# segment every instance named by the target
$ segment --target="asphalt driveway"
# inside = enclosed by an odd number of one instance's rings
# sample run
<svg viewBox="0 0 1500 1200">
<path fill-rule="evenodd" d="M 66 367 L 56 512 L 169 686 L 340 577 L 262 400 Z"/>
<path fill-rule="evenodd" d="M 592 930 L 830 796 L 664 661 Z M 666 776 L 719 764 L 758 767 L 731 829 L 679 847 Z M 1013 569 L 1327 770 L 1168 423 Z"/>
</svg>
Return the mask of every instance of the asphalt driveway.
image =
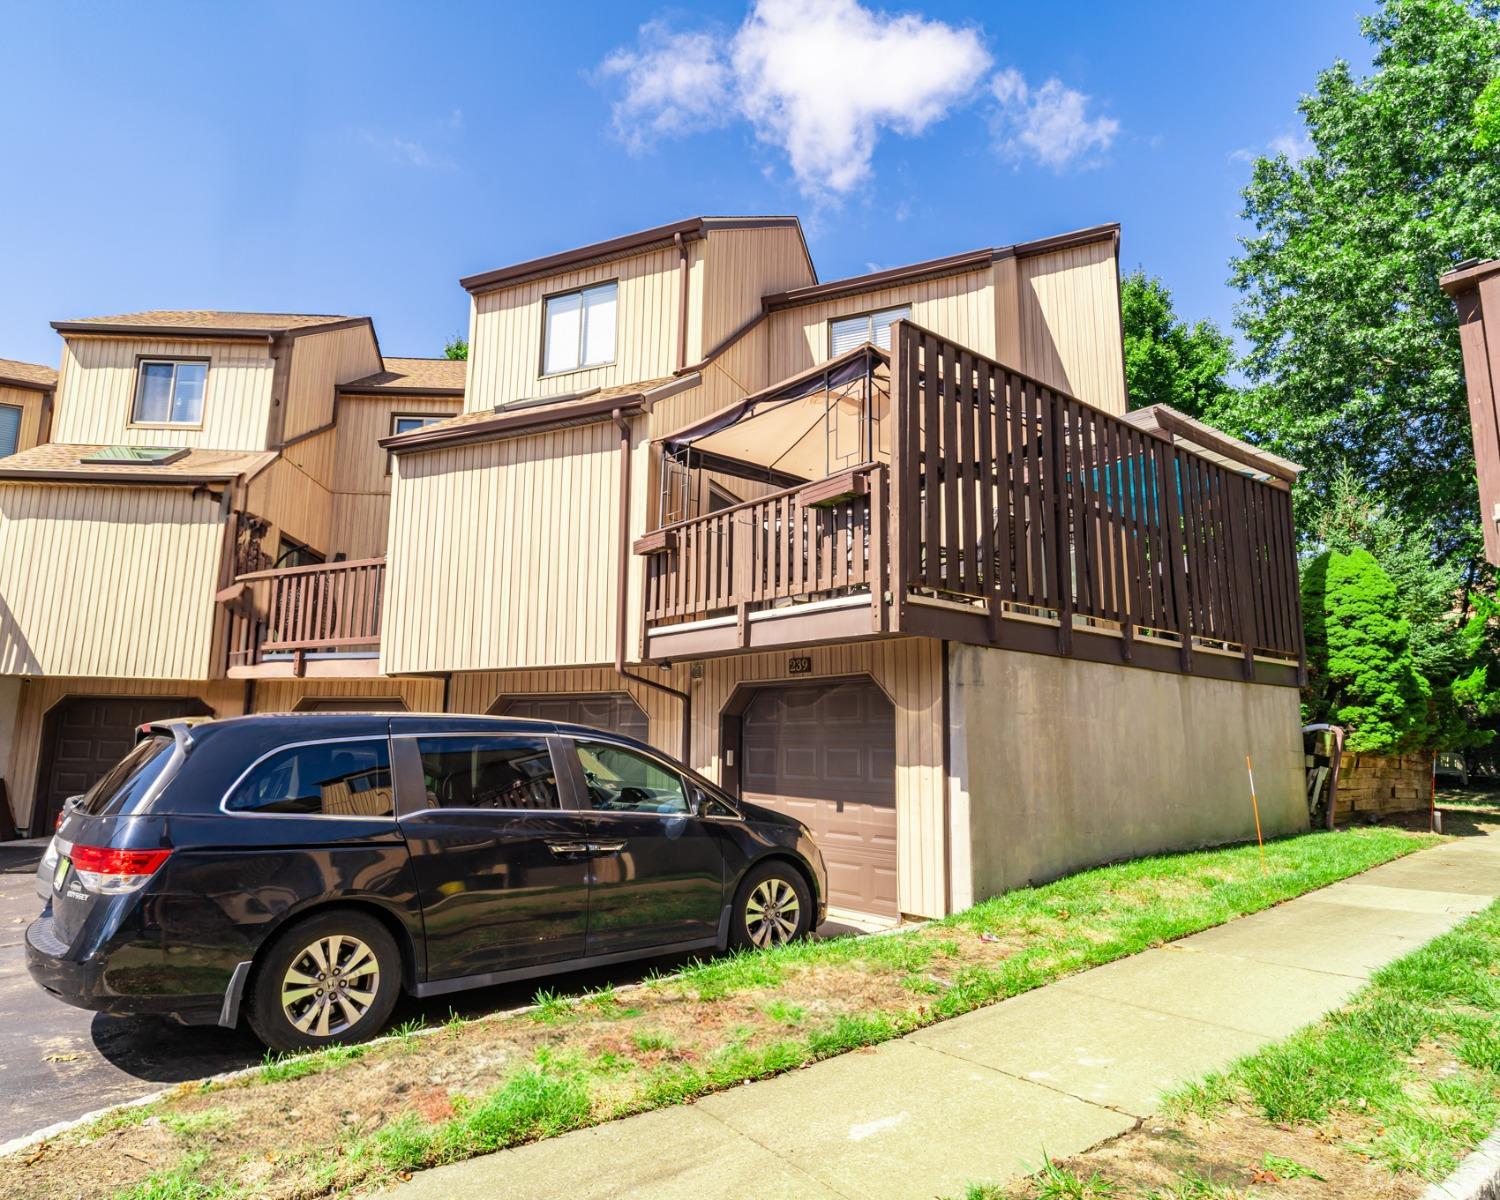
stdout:
<svg viewBox="0 0 1500 1200">
<path fill-rule="evenodd" d="M 46 843 L 0 843 L 0 1092 L 7 1102 L 0 1109 L 0 1144 L 104 1107 L 154 1092 L 168 1085 L 256 1064 L 265 1050 L 247 1031 L 205 1027 L 184 1027 L 158 1018 L 105 1016 L 70 1007 L 51 998 L 32 983 L 25 966 L 24 929 L 40 912 L 41 902 L 34 889 L 34 870 Z M 416 1018 L 439 1022 L 453 1012 L 474 1015 L 528 1005 L 540 985 L 564 992 L 583 991 L 609 983 L 624 984 L 692 957 L 679 956 L 566 975 L 555 981 L 540 980 L 441 997 L 425 1002 L 403 999 L 392 1018 L 394 1023 Z M 819 931 L 825 937 L 854 931 L 831 921 Z"/>
</svg>

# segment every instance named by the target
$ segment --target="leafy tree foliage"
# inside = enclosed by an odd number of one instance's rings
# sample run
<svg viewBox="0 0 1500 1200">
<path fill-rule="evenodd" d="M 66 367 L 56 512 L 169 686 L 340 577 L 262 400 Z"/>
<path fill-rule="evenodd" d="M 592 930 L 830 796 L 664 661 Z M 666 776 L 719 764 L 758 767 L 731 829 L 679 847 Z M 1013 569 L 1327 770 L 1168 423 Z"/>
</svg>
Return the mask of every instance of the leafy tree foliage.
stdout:
<svg viewBox="0 0 1500 1200">
<path fill-rule="evenodd" d="M 1425 744 L 1445 749 L 1478 748 L 1496 739 L 1496 717 L 1500 709 L 1500 647 L 1493 632 L 1500 609 L 1487 595 L 1466 586 L 1466 571 L 1453 559 L 1434 561 L 1430 553 L 1433 539 L 1429 528 L 1407 526 L 1368 493 L 1347 466 L 1338 469 L 1313 532 L 1318 545 L 1346 556 L 1358 549 L 1368 551 L 1393 584 L 1399 616 L 1406 623 L 1413 665 L 1430 684 L 1431 698 Z M 1326 661 L 1326 648 L 1310 649 L 1310 671 Z"/>
<path fill-rule="evenodd" d="M 1149 277 L 1139 267 L 1121 281 L 1121 305 L 1126 375 L 1131 408 L 1139 408 L 1162 403 L 1194 417 L 1209 418 L 1231 388 L 1225 378 L 1233 353 L 1232 339 L 1210 321 L 1202 320 L 1191 326 L 1177 316 L 1170 293 L 1158 277 Z"/>
<path fill-rule="evenodd" d="M 1475 148 L 1481 151 L 1500 149 L 1500 76 L 1496 76 L 1485 88 L 1476 101 L 1474 110 Z"/>
<path fill-rule="evenodd" d="M 444 345 L 445 357 L 450 360 L 467 360 L 469 356 L 469 345 L 466 339 L 456 334 Z"/>
<path fill-rule="evenodd" d="M 1430 733 L 1429 720 L 1430 685 L 1415 665 L 1410 646 L 1409 625 L 1400 615 L 1395 586 L 1368 551 L 1357 547 L 1351 552 L 1326 551 L 1310 562 L 1301 580 L 1309 657 L 1308 715 L 1314 720 L 1327 720 L 1346 727 L 1346 748 L 1357 753 L 1397 753 L 1426 744 Z"/>
<path fill-rule="evenodd" d="M 1232 397 L 1218 415 L 1228 427 L 1308 466 L 1301 506 L 1314 520 L 1339 464 L 1347 462 L 1404 521 L 1431 524 L 1439 552 L 1477 553 L 1477 498 L 1455 310 L 1435 280 L 1464 258 L 1500 255 L 1500 155 L 1476 147 L 1476 102 L 1500 63 L 1500 0 L 1384 0 L 1362 27 L 1375 48 L 1373 74 L 1361 80 L 1341 61 L 1324 71 L 1300 105 L 1313 150 L 1298 162 L 1281 155 L 1256 161 L 1243 212 L 1254 228 L 1231 267 L 1242 298 L 1236 321 L 1251 346 L 1243 366 L 1253 386 Z"/>
</svg>

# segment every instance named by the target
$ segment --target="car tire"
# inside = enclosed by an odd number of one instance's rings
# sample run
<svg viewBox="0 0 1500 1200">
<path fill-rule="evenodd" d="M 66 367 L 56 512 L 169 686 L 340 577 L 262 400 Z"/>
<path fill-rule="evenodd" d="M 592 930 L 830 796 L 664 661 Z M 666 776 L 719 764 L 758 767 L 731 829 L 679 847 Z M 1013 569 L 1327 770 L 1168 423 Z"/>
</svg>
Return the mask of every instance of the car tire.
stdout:
<svg viewBox="0 0 1500 1200">
<path fill-rule="evenodd" d="M 737 891 L 731 915 L 729 937 L 731 947 L 759 949 L 782 944 L 804 937 L 810 932 L 814 913 L 811 890 L 804 875 L 788 861 L 777 859 L 754 866 L 746 875 Z"/>
<path fill-rule="evenodd" d="M 377 918 L 352 910 L 330 910 L 300 921 L 279 934 L 263 953 L 252 978 L 248 1020 L 257 1037 L 273 1050 L 292 1052 L 363 1041 L 382 1031 L 401 992 L 401 957 L 393 937 Z"/>
</svg>

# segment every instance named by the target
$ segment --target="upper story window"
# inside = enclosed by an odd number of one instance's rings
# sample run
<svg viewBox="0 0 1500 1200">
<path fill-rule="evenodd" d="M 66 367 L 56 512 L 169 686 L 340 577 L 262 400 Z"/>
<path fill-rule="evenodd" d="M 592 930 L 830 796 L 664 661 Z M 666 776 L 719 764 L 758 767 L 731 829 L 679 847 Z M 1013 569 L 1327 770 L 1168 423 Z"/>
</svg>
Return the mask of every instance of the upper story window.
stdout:
<svg viewBox="0 0 1500 1200">
<path fill-rule="evenodd" d="M 543 374 L 547 375 L 611 363 L 615 357 L 618 283 L 612 282 L 550 297 L 544 300 Z"/>
<path fill-rule="evenodd" d="M 0 405 L 0 458 L 17 453 L 18 448 L 23 411 L 20 406 L 8 405 Z"/>
<path fill-rule="evenodd" d="M 393 414 L 391 421 L 391 435 L 406 434 L 448 419 L 453 414 Z M 391 474 L 391 455 L 387 453 L 385 461 L 385 474 Z"/>
<path fill-rule="evenodd" d="M 830 357 L 835 357 L 865 342 L 870 342 L 883 349 L 889 350 L 891 343 L 891 327 L 897 320 L 910 319 L 911 313 L 909 304 L 830 321 Z"/>
<path fill-rule="evenodd" d="M 140 360 L 137 387 L 132 422 L 140 424 L 198 425 L 202 423 L 205 386 L 208 362 L 200 360 Z"/>
</svg>

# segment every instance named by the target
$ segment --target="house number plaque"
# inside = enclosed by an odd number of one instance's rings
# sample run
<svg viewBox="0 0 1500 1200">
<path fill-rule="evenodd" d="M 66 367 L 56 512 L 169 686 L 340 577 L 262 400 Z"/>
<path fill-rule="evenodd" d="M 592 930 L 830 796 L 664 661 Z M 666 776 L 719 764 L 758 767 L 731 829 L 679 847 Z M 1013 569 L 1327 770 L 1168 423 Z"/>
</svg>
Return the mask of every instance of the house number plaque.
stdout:
<svg viewBox="0 0 1500 1200">
<path fill-rule="evenodd" d="M 810 656 L 791 656 L 787 662 L 787 670 L 789 675 L 803 675 L 812 673 L 812 660 Z"/>
</svg>

